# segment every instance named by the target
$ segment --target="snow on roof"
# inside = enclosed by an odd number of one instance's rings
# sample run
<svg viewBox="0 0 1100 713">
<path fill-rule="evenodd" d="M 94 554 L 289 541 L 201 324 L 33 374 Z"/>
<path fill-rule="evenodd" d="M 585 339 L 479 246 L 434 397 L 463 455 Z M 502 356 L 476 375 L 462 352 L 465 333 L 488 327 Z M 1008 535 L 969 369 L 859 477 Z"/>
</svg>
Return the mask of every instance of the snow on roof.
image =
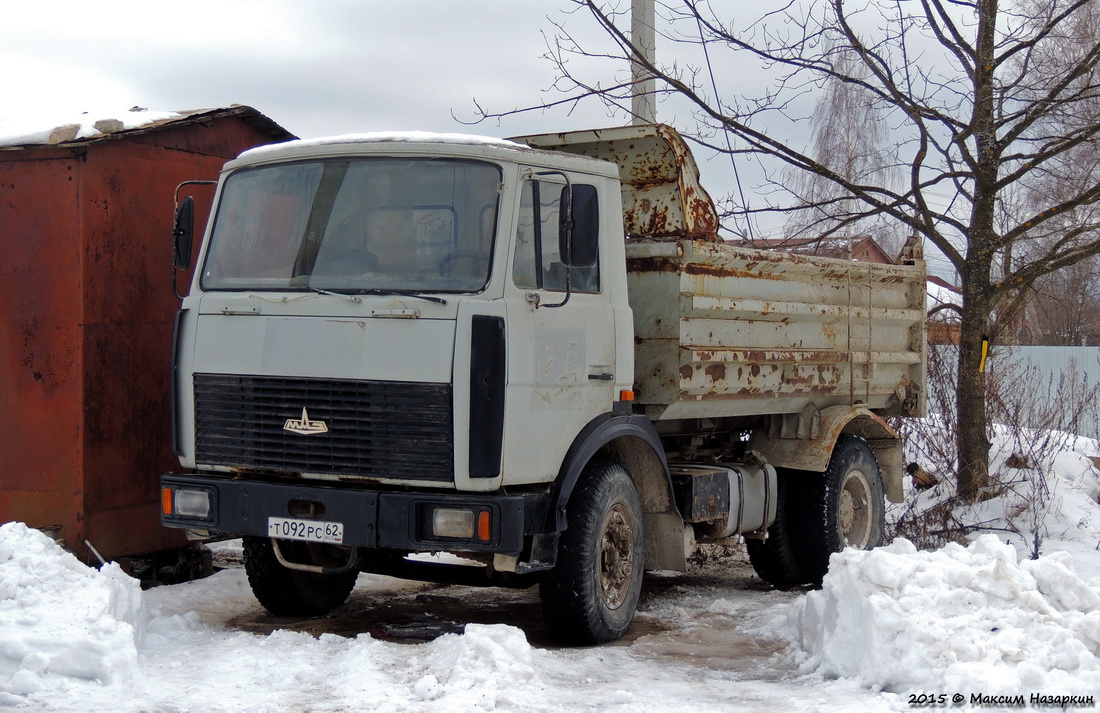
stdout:
<svg viewBox="0 0 1100 713">
<path fill-rule="evenodd" d="M 196 121 L 223 115 L 237 115 L 255 123 L 262 131 L 281 141 L 295 137 L 256 109 L 242 105 L 234 105 L 224 108 L 171 111 L 152 110 L 142 107 L 122 108 L 80 112 L 38 114 L 31 112 L 16 117 L 0 118 L 0 148 L 54 145 L 77 141 L 92 141 L 125 131 L 149 130 L 177 122 Z"/>
<path fill-rule="evenodd" d="M 357 133 L 309 139 L 301 139 L 284 143 L 257 147 L 244 152 L 241 157 L 252 157 L 290 147 L 299 148 L 308 148 L 335 145 L 365 143 L 420 143 L 424 142 L 448 144 L 481 145 L 520 149 L 527 149 L 525 145 L 499 138 L 457 133 L 439 133 L 420 131 L 390 131 L 383 132 Z"/>
<path fill-rule="evenodd" d="M 56 144 L 115 132 L 121 130 L 137 128 L 151 123 L 181 117 L 180 112 L 151 111 L 136 106 L 127 110 L 115 111 L 64 113 L 57 115 L 40 115 L 30 114 L 10 119 L 0 119 L 0 146 L 13 146 L 43 144 Z"/>
</svg>

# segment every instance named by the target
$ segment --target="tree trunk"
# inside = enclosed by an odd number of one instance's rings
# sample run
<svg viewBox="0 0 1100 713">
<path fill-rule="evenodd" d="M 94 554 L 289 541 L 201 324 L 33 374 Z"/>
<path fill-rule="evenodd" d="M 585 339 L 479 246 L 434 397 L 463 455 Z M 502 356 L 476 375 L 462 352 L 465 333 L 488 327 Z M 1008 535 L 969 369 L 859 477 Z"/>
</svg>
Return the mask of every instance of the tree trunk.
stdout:
<svg viewBox="0 0 1100 713">
<path fill-rule="evenodd" d="M 959 465 L 958 494 L 966 500 L 976 500 L 981 488 L 988 483 L 989 443 L 983 348 L 989 337 L 992 265 L 999 241 L 995 226 L 998 170 L 1001 150 L 996 135 L 993 71 L 995 67 L 995 29 L 998 12 L 998 0 L 978 0 L 978 29 L 975 47 L 974 104 L 970 127 L 973 135 L 974 153 L 971 157 L 974 182 L 974 192 L 963 281 L 962 315 L 956 403 Z"/>
<path fill-rule="evenodd" d="M 959 355 L 956 402 L 957 424 L 957 442 L 959 458 L 958 493 L 964 500 L 973 501 L 977 497 L 981 488 L 988 484 L 988 463 L 991 444 L 988 438 L 988 420 L 986 398 L 986 381 L 982 353 L 982 343 L 988 328 L 988 320 L 980 299 L 968 301 L 967 294 L 964 298 Z"/>
</svg>

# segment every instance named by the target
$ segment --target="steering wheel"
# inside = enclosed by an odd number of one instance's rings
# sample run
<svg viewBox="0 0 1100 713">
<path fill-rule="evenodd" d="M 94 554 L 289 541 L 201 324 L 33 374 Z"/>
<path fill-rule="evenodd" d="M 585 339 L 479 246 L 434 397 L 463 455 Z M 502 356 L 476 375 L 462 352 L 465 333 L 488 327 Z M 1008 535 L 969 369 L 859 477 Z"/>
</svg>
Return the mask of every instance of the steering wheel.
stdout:
<svg viewBox="0 0 1100 713">
<path fill-rule="evenodd" d="M 335 274 L 364 274 L 370 272 L 378 272 L 380 268 L 378 258 L 373 252 L 361 250 L 343 250 L 326 255 L 326 266 L 329 272 Z"/>
<path fill-rule="evenodd" d="M 458 275 L 465 277 L 481 277 L 486 273 L 488 266 L 488 258 L 481 253 L 473 251 L 458 251 L 449 254 L 440 261 L 438 268 L 439 275 L 447 277 Z M 465 261 L 469 270 L 459 270 Z"/>
</svg>

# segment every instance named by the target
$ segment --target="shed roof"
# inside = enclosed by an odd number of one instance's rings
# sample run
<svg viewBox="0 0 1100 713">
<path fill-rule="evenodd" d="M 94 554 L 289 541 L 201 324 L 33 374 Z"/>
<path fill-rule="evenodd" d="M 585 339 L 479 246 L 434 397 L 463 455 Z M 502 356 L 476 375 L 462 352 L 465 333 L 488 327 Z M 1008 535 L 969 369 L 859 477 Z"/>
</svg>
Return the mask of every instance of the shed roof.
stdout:
<svg viewBox="0 0 1100 713">
<path fill-rule="evenodd" d="M 62 146 L 85 145 L 195 124 L 200 124 L 227 117 L 238 117 L 276 142 L 298 138 L 265 115 L 247 105 L 233 105 L 228 107 L 166 112 L 134 107 L 126 111 L 116 112 L 117 116 L 102 113 L 96 114 L 87 113 L 79 115 L 75 120 L 49 126 L 49 121 L 33 124 L 30 120 L 17 128 L 0 129 L 0 150 L 14 150 L 45 146 Z"/>
</svg>

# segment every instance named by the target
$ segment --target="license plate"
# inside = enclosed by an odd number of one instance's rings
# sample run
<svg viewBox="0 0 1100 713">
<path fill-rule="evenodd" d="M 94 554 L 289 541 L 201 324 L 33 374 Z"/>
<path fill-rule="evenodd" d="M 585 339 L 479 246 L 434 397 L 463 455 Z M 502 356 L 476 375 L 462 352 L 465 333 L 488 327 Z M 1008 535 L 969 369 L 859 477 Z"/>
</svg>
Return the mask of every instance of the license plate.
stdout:
<svg viewBox="0 0 1100 713">
<path fill-rule="evenodd" d="M 269 517 L 268 522 L 268 536 L 272 538 L 290 540 L 342 544 L 344 533 L 343 523 L 336 522 Z"/>
</svg>

